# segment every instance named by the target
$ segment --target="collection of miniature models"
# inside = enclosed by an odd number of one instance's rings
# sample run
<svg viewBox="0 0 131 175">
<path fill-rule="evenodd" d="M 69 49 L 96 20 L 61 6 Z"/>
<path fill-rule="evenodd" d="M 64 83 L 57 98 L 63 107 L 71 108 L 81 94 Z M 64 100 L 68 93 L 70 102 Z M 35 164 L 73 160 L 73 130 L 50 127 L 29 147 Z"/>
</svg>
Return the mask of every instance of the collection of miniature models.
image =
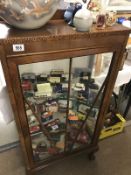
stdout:
<svg viewBox="0 0 131 175">
<path fill-rule="evenodd" d="M 25 104 L 25 108 L 29 126 L 29 130 L 31 137 L 34 160 L 41 160 L 46 159 L 52 156 L 60 153 L 64 151 L 64 150 L 68 151 L 79 148 L 85 146 L 90 143 L 90 137 L 93 133 L 93 129 L 95 126 L 99 106 L 95 106 L 90 113 L 90 118 L 88 115 L 88 120 L 86 120 L 88 111 L 89 111 L 99 89 L 99 87 L 91 77 L 91 73 L 87 71 L 84 73 L 82 66 L 79 72 L 76 68 L 70 75 L 69 71 L 65 71 L 62 69 L 52 69 L 46 72 L 39 74 L 28 72 L 20 74 L 21 76 L 21 85 L 24 97 Z M 80 133 L 79 130 L 83 124 L 84 123 L 83 129 Z M 55 61 L 51 61 L 52 65 L 55 64 Z M 78 133 L 77 141 L 74 140 Z M 43 72 L 45 66 L 43 62 Z M 87 126 L 89 122 L 89 127 Z"/>
</svg>

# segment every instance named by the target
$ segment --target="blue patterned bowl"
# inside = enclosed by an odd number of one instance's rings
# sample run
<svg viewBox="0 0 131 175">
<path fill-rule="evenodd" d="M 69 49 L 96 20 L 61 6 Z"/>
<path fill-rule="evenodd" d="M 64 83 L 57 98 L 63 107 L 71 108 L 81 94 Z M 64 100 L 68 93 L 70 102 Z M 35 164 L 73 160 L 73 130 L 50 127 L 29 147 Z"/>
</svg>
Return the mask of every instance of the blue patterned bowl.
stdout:
<svg viewBox="0 0 131 175">
<path fill-rule="evenodd" d="M 0 17 L 4 19 L 7 23 L 15 27 L 23 29 L 34 29 L 39 28 L 45 24 L 49 21 L 56 11 L 58 7 L 59 3 L 60 0 L 0 0 Z"/>
</svg>

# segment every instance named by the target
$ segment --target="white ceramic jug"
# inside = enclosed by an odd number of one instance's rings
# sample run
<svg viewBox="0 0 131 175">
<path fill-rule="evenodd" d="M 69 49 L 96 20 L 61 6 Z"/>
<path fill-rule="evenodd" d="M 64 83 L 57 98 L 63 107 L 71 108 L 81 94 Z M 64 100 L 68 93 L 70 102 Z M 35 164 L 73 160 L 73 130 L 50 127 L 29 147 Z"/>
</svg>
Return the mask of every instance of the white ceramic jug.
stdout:
<svg viewBox="0 0 131 175">
<path fill-rule="evenodd" d="M 82 0 L 82 8 L 76 12 L 75 17 L 74 15 L 73 23 L 76 28 L 77 31 L 85 32 L 90 30 L 91 25 L 92 27 L 93 22 L 93 18 L 91 13 L 90 10 L 87 9 L 87 6 L 89 2 L 89 0 L 87 0 L 85 4 Z"/>
</svg>

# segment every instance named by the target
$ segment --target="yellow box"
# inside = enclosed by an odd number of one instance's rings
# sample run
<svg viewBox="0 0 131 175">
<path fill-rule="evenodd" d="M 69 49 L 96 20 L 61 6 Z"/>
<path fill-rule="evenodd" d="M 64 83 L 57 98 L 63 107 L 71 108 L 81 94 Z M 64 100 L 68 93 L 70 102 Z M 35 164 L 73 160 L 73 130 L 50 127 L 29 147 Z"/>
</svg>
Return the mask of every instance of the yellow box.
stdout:
<svg viewBox="0 0 131 175">
<path fill-rule="evenodd" d="M 122 132 L 125 125 L 126 120 L 119 114 L 116 114 L 116 116 L 120 121 L 115 124 L 115 125 L 102 129 L 99 139 L 102 139 L 116 134 Z"/>
</svg>

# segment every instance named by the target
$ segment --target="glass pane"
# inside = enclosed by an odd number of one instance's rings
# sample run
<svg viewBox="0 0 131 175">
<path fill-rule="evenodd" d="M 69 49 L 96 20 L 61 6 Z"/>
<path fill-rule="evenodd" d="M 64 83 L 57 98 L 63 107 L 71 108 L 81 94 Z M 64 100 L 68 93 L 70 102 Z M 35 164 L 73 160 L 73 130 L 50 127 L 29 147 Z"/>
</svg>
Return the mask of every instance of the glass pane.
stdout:
<svg viewBox="0 0 131 175">
<path fill-rule="evenodd" d="M 90 145 L 94 131 L 103 93 L 103 87 L 101 90 L 101 87 L 108 73 L 110 63 L 112 55 L 112 53 L 109 53 L 92 56 L 86 56 L 67 59 L 50 61 L 21 65 L 19 67 L 19 72 L 21 80 L 21 87 L 23 92 L 25 104 L 25 111 L 27 118 L 29 126 L 30 136 L 32 147 L 33 156 L 35 161 L 45 160 L 53 157 L 53 156 L 61 154 L 66 151 L 72 151 L 78 149 L 84 148 Z M 109 117 L 110 108 L 107 115 Z"/>
<path fill-rule="evenodd" d="M 70 91 L 70 95 L 69 99 L 72 106 L 73 107 L 69 108 L 68 115 L 67 136 L 66 149 L 67 151 L 71 151 L 75 149 L 79 149 L 85 147 L 87 147 L 91 142 L 95 127 L 101 101 L 103 90 L 102 90 L 97 99 L 95 103 L 94 102 L 101 87 L 104 81 L 108 71 L 111 59 L 110 57 L 108 58 L 110 59 L 106 58 L 109 54 L 102 54 L 104 55 L 88 56 L 73 58 L 71 60 L 71 80 Z M 98 61 L 101 62 L 101 70 L 98 71 L 98 67 L 97 67 L 96 66 Z M 96 73 L 96 67 L 97 71 Z"/>
<path fill-rule="evenodd" d="M 69 59 L 65 59 L 63 60 L 47 61 L 43 62 L 28 64 L 19 66 L 19 70 L 21 81 L 21 85 L 24 97 L 26 114 L 28 121 L 31 141 L 34 160 L 37 161 L 46 159 L 64 152 L 65 146 L 66 123 L 67 109 L 67 96 L 68 92 L 69 74 Z"/>
</svg>

